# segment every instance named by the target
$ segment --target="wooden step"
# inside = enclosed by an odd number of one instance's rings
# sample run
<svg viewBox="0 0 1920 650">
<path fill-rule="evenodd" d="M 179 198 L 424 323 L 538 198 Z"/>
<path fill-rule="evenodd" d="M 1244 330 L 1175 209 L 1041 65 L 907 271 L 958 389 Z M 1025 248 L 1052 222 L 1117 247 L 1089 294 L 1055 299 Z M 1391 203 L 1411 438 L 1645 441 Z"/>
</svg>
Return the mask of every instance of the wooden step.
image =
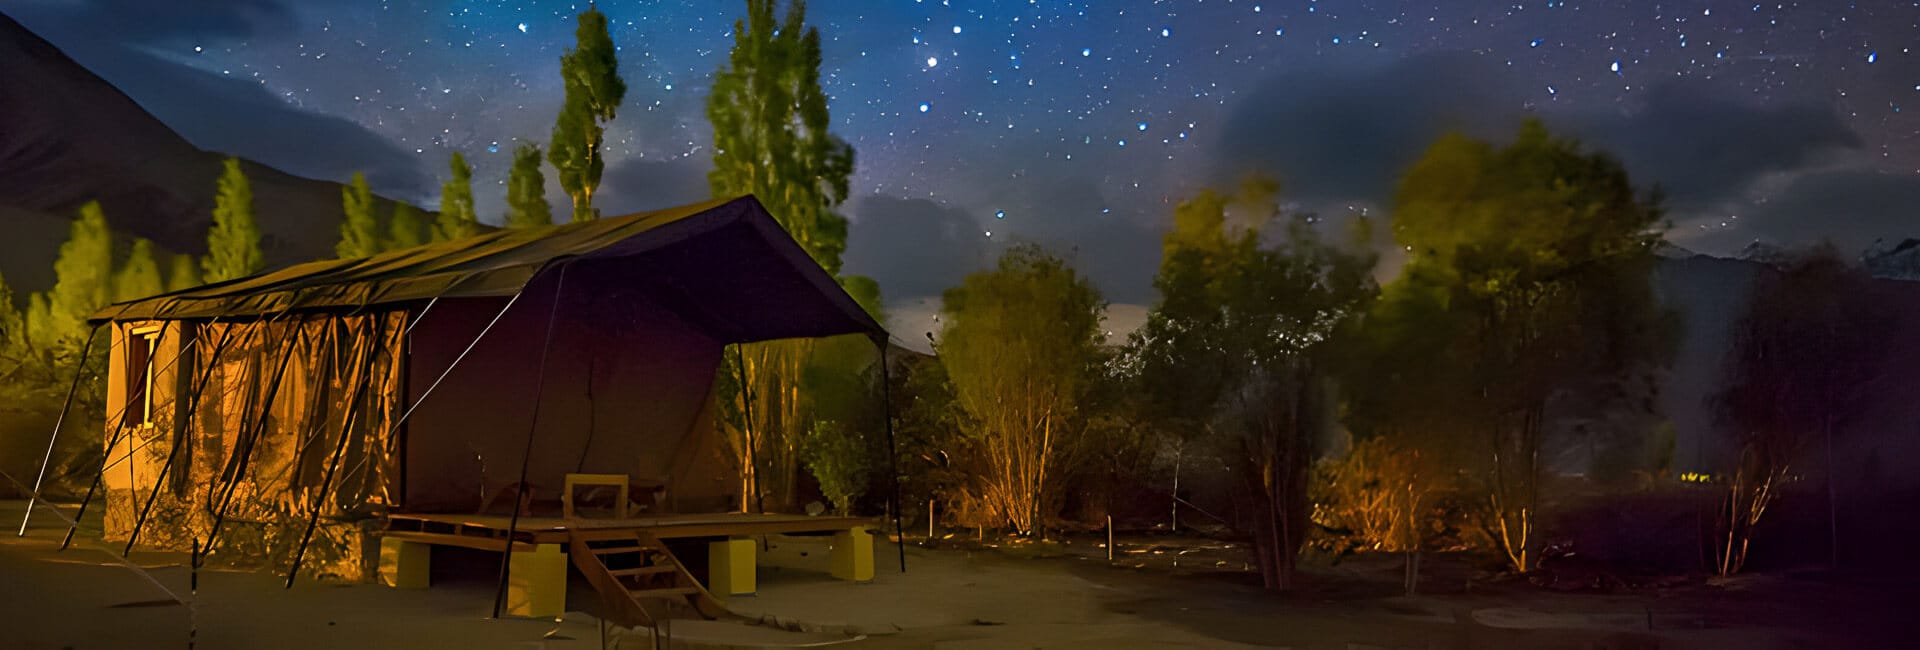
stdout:
<svg viewBox="0 0 1920 650">
<path fill-rule="evenodd" d="M 639 546 L 629 546 L 625 547 L 602 547 L 589 549 L 596 555 L 606 555 L 630 553 L 639 553 L 651 550 L 645 547 Z"/>
<path fill-rule="evenodd" d="M 664 598 L 690 595 L 696 593 L 698 589 L 690 587 L 675 587 L 667 588 L 636 590 L 629 590 L 628 593 L 635 598 Z"/>
<path fill-rule="evenodd" d="M 651 566 L 625 569 L 613 569 L 609 571 L 612 575 L 620 577 L 669 573 L 675 573 L 677 567 L 662 565 Z"/>
</svg>

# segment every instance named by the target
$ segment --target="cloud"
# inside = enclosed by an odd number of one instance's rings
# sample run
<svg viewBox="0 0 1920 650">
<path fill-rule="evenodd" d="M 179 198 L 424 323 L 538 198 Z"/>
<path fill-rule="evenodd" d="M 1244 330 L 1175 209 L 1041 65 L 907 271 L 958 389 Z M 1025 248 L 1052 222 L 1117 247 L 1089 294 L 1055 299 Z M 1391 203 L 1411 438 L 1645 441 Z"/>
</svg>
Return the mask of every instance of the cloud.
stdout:
<svg viewBox="0 0 1920 650">
<path fill-rule="evenodd" d="M 1666 190 L 1671 207 L 1682 210 L 1704 208 L 1740 195 L 1760 178 L 1772 173 L 1800 170 L 1820 165 L 1833 154 L 1861 146 L 1861 140 L 1830 107 L 1812 104 L 1756 106 L 1732 100 L 1710 88 L 1667 82 L 1652 87 L 1640 108 L 1624 114 L 1578 115 L 1561 118 L 1572 132 L 1618 156 L 1641 185 L 1656 183 Z"/>
<path fill-rule="evenodd" d="M 1804 174 L 1796 177 L 1739 216 L 1740 230 L 1699 237 L 1699 246 L 1733 251 L 1761 234 L 1758 238 L 1777 243 L 1831 241 L 1845 251 L 1861 251 L 1876 240 L 1898 241 L 1907 237 L 1920 236 L 1914 221 L 1920 214 L 1920 177 L 1854 168 Z"/>
<path fill-rule="evenodd" d="M 712 167 L 710 157 L 690 156 L 671 161 L 638 159 L 628 159 L 613 163 L 603 173 L 601 187 L 594 199 L 602 214 L 607 216 L 629 214 L 673 207 L 707 200 L 710 196 L 707 173 Z M 557 211 L 555 215 L 566 215 L 566 211 Z M 550 179 L 558 176 L 548 171 Z"/>
<path fill-rule="evenodd" d="M 1511 76 L 1483 57 L 1462 53 L 1411 57 L 1383 67 L 1349 70 L 1320 68 L 1278 76 L 1246 93 L 1229 114 L 1219 139 L 1214 142 L 1214 180 L 1224 182 L 1252 170 L 1281 177 L 1289 196 L 1311 202 L 1362 200 L 1385 202 L 1402 171 L 1413 163 L 1436 137 L 1454 129 L 1483 138 L 1509 133 L 1521 115 L 1522 95 Z"/>
<path fill-rule="evenodd" d="M 855 200 L 848 211 L 852 221 L 844 260 L 846 272 L 871 277 L 880 283 L 883 297 L 890 304 L 903 304 L 923 298 L 937 298 L 948 288 L 958 285 L 965 275 L 985 266 L 990 260 L 979 221 L 967 211 L 928 200 L 874 195 Z"/>
<path fill-rule="evenodd" d="M 1496 141 L 1507 139 L 1526 115 L 1539 116 L 1553 129 L 1620 158 L 1642 187 L 1662 186 L 1677 211 L 1694 210 L 1738 200 L 1757 182 L 1773 174 L 1818 169 L 1861 143 L 1830 105 L 1810 102 L 1761 104 L 1730 99 L 1739 95 L 1711 85 L 1660 82 L 1643 91 L 1638 102 L 1624 110 L 1579 110 L 1546 105 L 1529 108 L 1529 97 L 1539 93 L 1520 87 L 1521 78 L 1491 57 L 1460 53 L 1412 56 L 1384 66 L 1353 69 L 1322 69 L 1279 76 L 1255 88 L 1232 110 L 1214 150 L 1213 175 L 1217 182 L 1254 169 L 1279 175 L 1289 196 L 1319 207 L 1338 200 L 1388 204 L 1395 181 L 1435 138 L 1449 130 Z"/>
</svg>

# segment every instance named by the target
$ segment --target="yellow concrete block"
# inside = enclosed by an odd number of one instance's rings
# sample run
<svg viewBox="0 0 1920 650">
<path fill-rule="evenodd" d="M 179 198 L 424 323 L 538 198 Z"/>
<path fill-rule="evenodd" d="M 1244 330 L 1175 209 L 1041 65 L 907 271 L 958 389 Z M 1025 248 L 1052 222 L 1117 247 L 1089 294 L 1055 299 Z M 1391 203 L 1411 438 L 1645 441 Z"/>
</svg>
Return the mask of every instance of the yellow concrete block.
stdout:
<svg viewBox="0 0 1920 650">
<path fill-rule="evenodd" d="M 756 574 L 756 543 L 748 537 L 711 542 L 708 548 L 708 591 L 718 596 L 753 594 L 757 591 Z"/>
<path fill-rule="evenodd" d="M 872 580 L 874 576 L 874 558 L 873 537 L 865 527 L 857 527 L 850 530 L 836 533 L 833 538 L 831 550 L 831 575 L 838 579 L 862 582 Z"/>
<path fill-rule="evenodd" d="M 510 561 L 506 612 L 508 616 L 539 618 L 555 617 L 564 613 L 567 582 L 568 557 L 559 544 L 540 544 L 532 551 L 513 552 Z"/>
<path fill-rule="evenodd" d="M 430 548 L 428 544 L 383 537 L 381 541 L 379 572 L 380 583 L 390 587 L 410 589 L 425 588 L 429 586 L 430 563 Z"/>
</svg>

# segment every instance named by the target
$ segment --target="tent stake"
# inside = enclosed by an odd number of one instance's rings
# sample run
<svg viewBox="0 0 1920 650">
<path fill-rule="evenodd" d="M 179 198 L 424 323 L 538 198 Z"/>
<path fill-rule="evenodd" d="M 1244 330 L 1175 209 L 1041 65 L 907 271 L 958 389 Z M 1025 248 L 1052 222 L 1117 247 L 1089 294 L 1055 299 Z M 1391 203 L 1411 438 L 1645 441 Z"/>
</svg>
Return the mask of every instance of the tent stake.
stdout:
<svg viewBox="0 0 1920 650">
<path fill-rule="evenodd" d="M 900 478 L 894 432 L 892 403 L 890 389 L 890 370 L 888 362 L 888 340 L 883 337 L 874 337 L 876 344 L 879 348 L 880 363 L 882 372 L 882 391 L 883 411 L 888 447 L 888 455 L 891 479 L 890 502 L 898 543 L 898 555 L 901 572 L 906 573 L 906 542 L 900 516 Z"/>
<path fill-rule="evenodd" d="M 543 396 L 547 364 L 559 303 L 563 294 L 567 265 L 561 264 L 542 344 L 534 394 L 531 419 L 524 449 L 519 479 L 515 487 L 515 496 L 510 523 L 505 539 L 492 618 L 500 619 L 509 582 L 510 564 L 517 524 L 525 499 L 527 475 Z"/>
<path fill-rule="evenodd" d="M 16 536 L 25 536 L 33 508 L 37 501 L 65 417 L 69 409 L 78 386 L 83 376 L 91 347 L 101 325 L 96 325 L 89 332 L 76 365 L 74 378 L 67 392 L 49 440 L 42 464 L 33 486 L 33 490 Z"/>
<path fill-rule="evenodd" d="M 199 400 L 212 373 L 231 336 L 232 330 L 230 325 L 222 334 L 220 340 L 216 343 L 207 366 L 202 369 L 201 376 L 193 383 L 184 412 L 180 419 L 184 424 L 182 439 L 175 442 L 158 476 L 153 490 L 138 516 L 122 555 L 123 559 L 129 555 L 149 517 L 169 471 L 180 448 L 191 444 L 192 430 L 192 420 Z M 202 339 L 196 337 L 194 345 Z"/>
</svg>

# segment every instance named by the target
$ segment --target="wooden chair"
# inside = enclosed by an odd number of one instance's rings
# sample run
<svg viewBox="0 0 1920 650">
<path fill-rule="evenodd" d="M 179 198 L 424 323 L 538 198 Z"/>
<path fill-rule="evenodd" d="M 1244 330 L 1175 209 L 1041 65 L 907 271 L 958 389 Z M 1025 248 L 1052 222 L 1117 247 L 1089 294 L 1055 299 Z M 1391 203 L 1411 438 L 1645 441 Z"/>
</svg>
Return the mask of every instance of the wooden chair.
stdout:
<svg viewBox="0 0 1920 650">
<path fill-rule="evenodd" d="M 603 486 L 615 488 L 617 492 L 615 503 L 615 513 L 617 518 L 624 519 L 629 515 L 630 480 L 627 474 L 593 474 L 569 473 L 565 475 L 562 496 L 562 517 L 569 519 L 575 518 L 575 492 L 577 486 Z"/>
</svg>

